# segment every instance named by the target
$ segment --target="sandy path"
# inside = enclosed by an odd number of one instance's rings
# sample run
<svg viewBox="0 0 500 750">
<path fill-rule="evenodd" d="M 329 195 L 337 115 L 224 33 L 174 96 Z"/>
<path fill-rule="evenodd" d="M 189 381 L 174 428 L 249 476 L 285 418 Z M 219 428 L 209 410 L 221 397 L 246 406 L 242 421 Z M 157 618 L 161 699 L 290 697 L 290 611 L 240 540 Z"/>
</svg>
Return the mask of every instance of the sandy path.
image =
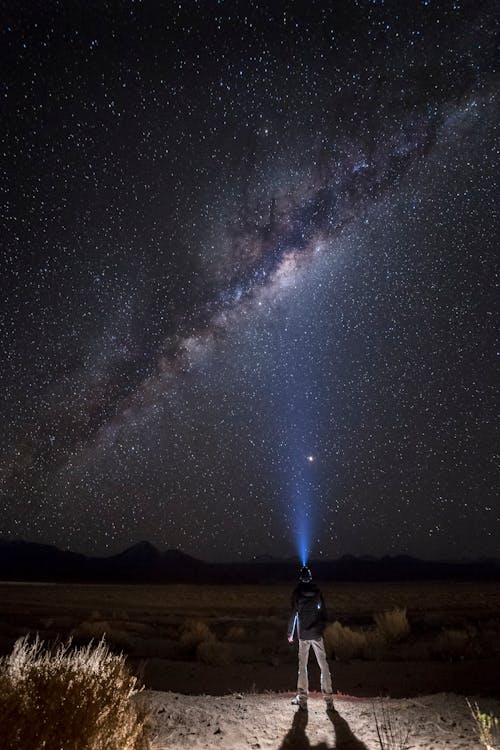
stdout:
<svg viewBox="0 0 500 750">
<path fill-rule="evenodd" d="M 380 700 L 360 699 L 344 696 L 335 696 L 336 711 L 331 717 L 326 713 L 321 695 L 315 694 L 310 697 L 308 713 L 299 711 L 289 703 L 293 694 L 237 694 L 222 696 L 189 696 L 168 692 L 146 691 L 139 699 L 150 700 L 153 707 L 152 719 L 155 739 L 154 750 L 209 750 L 215 748 L 225 750 L 380 750 L 374 720 L 374 705 L 380 716 L 382 708 Z M 447 693 L 410 699 L 383 699 L 383 705 L 390 714 L 394 725 L 403 728 L 409 724 L 411 731 L 408 747 L 412 750 L 485 750 L 477 740 L 475 729 L 463 697 Z M 500 709 L 499 701 L 490 701 L 488 708 L 498 713 Z"/>
</svg>

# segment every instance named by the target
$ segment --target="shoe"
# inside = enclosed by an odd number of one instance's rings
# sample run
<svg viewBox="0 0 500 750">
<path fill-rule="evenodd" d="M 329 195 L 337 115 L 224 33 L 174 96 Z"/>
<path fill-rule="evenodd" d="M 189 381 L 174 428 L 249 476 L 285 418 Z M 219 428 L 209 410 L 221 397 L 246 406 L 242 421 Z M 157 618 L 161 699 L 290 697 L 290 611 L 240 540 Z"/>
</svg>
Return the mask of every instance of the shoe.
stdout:
<svg viewBox="0 0 500 750">
<path fill-rule="evenodd" d="M 335 711 L 334 704 L 332 698 L 327 698 L 326 700 L 325 698 L 326 707 L 326 711 L 329 712 Z"/>
<path fill-rule="evenodd" d="M 291 704 L 294 705 L 298 706 L 301 710 L 307 711 L 307 699 L 301 696 L 297 696 L 291 700 Z"/>
</svg>

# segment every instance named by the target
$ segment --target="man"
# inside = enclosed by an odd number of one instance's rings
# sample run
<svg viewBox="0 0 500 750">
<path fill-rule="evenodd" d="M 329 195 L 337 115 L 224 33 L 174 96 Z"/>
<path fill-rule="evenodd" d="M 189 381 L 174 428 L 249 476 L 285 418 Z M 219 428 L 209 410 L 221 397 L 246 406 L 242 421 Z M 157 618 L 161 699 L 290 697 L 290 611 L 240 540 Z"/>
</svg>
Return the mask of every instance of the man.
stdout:
<svg viewBox="0 0 500 750">
<path fill-rule="evenodd" d="M 333 710 L 332 688 L 331 677 L 329 669 L 322 635 L 327 621 L 327 613 L 323 597 L 320 590 L 312 581 L 311 571 L 305 566 L 299 570 L 299 582 L 292 594 L 292 611 L 288 628 L 288 639 L 291 644 L 296 634 L 299 642 L 298 659 L 298 669 L 297 696 L 292 700 L 292 704 L 298 705 L 300 709 L 307 710 L 308 684 L 308 676 L 307 667 L 310 647 L 312 646 L 321 672 L 321 688 L 326 704 L 327 711 Z"/>
</svg>

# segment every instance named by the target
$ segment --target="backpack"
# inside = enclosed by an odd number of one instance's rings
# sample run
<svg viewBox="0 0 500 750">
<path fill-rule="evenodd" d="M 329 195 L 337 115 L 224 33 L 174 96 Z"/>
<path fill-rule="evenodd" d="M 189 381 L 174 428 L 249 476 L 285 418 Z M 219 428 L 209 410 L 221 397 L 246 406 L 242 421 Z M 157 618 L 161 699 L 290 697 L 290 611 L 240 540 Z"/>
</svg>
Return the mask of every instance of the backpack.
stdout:
<svg viewBox="0 0 500 750">
<path fill-rule="evenodd" d="M 298 601 L 298 609 L 300 628 L 305 631 L 315 627 L 317 625 L 322 621 L 322 611 L 321 592 L 318 590 L 306 593 L 301 591 Z"/>
</svg>

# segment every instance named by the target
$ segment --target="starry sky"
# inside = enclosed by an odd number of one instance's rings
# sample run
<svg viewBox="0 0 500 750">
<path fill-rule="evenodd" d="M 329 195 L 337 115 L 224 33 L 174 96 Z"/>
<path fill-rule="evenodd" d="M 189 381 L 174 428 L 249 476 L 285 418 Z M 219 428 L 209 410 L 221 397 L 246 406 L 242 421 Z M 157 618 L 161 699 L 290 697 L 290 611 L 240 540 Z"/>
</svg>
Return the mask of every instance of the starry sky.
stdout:
<svg viewBox="0 0 500 750">
<path fill-rule="evenodd" d="M 236 560 L 271 554 L 334 558 L 344 554 L 411 554 L 426 558 L 497 556 L 500 548 L 500 504 L 498 498 L 498 280 L 496 276 L 495 153 L 494 3 L 481 0 L 296 0 L 188 0 L 157 2 L 135 0 L 4 0 L 0 4 L 1 136 L 1 244 L 0 537 L 49 543 L 90 554 L 112 554 L 142 539 L 209 560 Z"/>
</svg>

